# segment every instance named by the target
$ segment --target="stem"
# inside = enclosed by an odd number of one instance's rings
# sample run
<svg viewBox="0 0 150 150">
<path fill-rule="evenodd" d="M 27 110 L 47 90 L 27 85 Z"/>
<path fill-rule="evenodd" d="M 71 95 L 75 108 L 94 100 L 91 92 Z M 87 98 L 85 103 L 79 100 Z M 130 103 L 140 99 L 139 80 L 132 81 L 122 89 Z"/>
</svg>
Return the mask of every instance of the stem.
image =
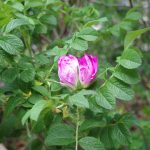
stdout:
<svg viewBox="0 0 150 150">
<path fill-rule="evenodd" d="M 28 121 L 26 124 L 27 135 L 30 139 L 31 137 L 32 136 L 30 131 Z"/>
<path fill-rule="evenodd" d="M 22 34 L 25 45 L 28 50 L 30 57 L 33 57 L 33 54 L 32 49 L 30 45 L 31 45 L 31 40 L 29 34 L 27 33 L 23 30 L 22 31 L 20 30 Z"/>
<path fill-rule="evenodd" d="M 78 106 L 76 111 L 77 111 L 76 125 L 76 145 L 75 150 L 78 150 L 78 139 L 79 125 L 79 111 Z"/>
<path fill-rule="evenodd" d="M 132 0 L 129 0 L 130 6 L 132 8 L 133 8 L 133 4 Z"/>
</svg>

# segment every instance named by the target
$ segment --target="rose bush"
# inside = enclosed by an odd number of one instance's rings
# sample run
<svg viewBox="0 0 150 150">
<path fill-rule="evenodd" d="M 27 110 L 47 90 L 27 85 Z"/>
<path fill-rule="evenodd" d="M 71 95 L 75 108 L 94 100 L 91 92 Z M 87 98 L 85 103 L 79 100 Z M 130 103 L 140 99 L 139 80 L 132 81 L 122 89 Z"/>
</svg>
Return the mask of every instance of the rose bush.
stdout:
<svg viewBox="0 0 150 150">
<path fill-rule="evenodd" d="M 140 80 L 138 67 L 142 64 L 141 56 L 141 51 L 136 48 L 137 42 L 134 43 L 135 39 L 150 29 L 149 27 L 142 28 L 138 23 L 141 17 L 137 7 L 132 9 L 119 7 L 116 11 L 109 7 L 107 3 L 101 5 L 100 1 L 83 1 L 39 0 L 8 0 L 6 1 L 0 1 L 0 79 L 1 83 L 0 94 L 0 142 L 4 143 L 9 149 L 18 149 L 18 145 L 23 145 L 24 150 L 93 150 L 116 149 L 122 149 L 134 146 L 137 144 L 131 144 L 134 137 L 130 132 L 133 127 L 141 129 L 141 126 L 132 114 L 122 108 L 122 105 L 133 99 L 135 86 Z M 142 149 L 140 144 L 136 149 Z"/>
</svg>

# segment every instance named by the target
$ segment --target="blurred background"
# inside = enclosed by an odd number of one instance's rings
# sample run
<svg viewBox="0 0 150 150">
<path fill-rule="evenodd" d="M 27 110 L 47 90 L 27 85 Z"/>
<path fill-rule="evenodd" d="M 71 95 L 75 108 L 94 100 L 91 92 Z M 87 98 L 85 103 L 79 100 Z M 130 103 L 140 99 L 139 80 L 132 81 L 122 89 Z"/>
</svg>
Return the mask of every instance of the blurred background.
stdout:
<svg viewBox="0 0 150 150">
<path fill-rule="evenodd" d="M 125 36 L 128 31 L 136 30 L 141 28 L 150 27 L 150 0 L 63 0 L 62 2 L 66 3 L 61 10 L 56 8 L 56 9 L 49 8 L 49 13 L 40 20 L 43 24 L 41 23 L 36 31 L 34 31 L 31 46 L 33 53 L 37 53 L 43 50 L 52 48 L 57 45 L 61 47 L 63 44 L 65 39 L 72 35 L 73 31 L 77 31 L 81 24 L 83 24 L 88 21 L 96 19 L 100 17 L 108 17 L 108 22 L 104 24 L 97 24 L 92 27 L 96 30 L 99 30 L 100 38 L 96 42 L 89 45 L 90 46 L 89 50 L 98 55 L 102 67 L 107 67 L 111 65 L 115 64 L 116 58 L 118 56 L 122 53 L 123 49 L 123 41 Z M 141 52 L 143 59 L 142 65 L 139 70 L 141 78 L 141 81 L 137 85 L 133 86 L 135 92 L 135 96 L 133 100 L 127 103 L 119 102 L 117 107 L 118 111 L 123 112 L 129 112 L 133 113 L 138 124 L 140 128 L 134 125 L 130 129 L 132 133 L 132 142 L 128 148 L 130 150 L 150 150 L 150 32 L 147 32 L 137 39 L 134 44 Z M 0 143 L 0 150 L 5 150 L 5 146 L 6 144 L 9 150 L 23 150 L 26 142 L 24 139 L 24 128 L 19 126 L 19 123 L 6 128 L 10 130 L 6 130 L 5 125 L 14 124 L 13 120 L 8 119 L 6 123 L 4 122 L 0 124 L 0 142 L 2 138 L 5 143 Z M 23 4 L 26 2 L 23 0 L 8 0 L 0 2 L 0 27 L 2 27 L 4 21 L 8 23 L 12 14 L 20 9 L 18 2 Z M 26 15 L 38 19 L 42 14 L 43 8 L 38 6 L 28 10 Z M 3 96 L 0 96 L 0 122 L 3 112 Z M 131 9 L 136 10 L 131 16 L 126 13 Z M 12 10 L 8 8 L 4 7 L 4 3 L 12 7 Z M 0 89 L 4 86 L 4 82 L 0 82 Z M 126 147 L 121 147 L 120 149 L 124 150 L 128 149 Z M 109 32 L 106 32 L 105 27 L 109 28 Z M 29 0 L 25 1 L 28 2 L 32 2 Z M 65 13 L 62 11 L 65 10 Z M 35 0 L 31 1 L 34 2 Z"/>
</svg>

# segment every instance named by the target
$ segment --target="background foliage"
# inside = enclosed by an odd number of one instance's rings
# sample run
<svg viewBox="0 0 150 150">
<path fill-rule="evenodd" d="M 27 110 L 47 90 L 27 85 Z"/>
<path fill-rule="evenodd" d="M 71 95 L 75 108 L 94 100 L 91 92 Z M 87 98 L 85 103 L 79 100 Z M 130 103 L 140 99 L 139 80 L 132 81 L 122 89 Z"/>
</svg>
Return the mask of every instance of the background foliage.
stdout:
<svg viewBox="0 0 150 150">
<path fill-rule="evenodd" d="M 150 104 L 150 84 L 149 80 L 150 76 L 150 57 L 149 53 L 150 49 L 149 38 L 150 22 L 148 17 L 150 16 L 149 7 L 149 1 L 142 1 L 96 0 L 86 0 L 82 1 L 78 0 L 63 1 L 59 0 L 6 0 L 0 2 L 0 81 L 0 141 L 9 149 L 43 150 L 47 149 L 58 150 L 74 150 L 78 140 L 78 149 L 90 150 L 117 149 L 126 149 L 133 150 L 137 149 L 150 150 L 150 123 L 149 119 L 150 109 L 149 102 Z M 60 56 L 69 53 L 79 56 L 83 55 L 85 51 L 99 56 L 99 70 L 96 81 L 89 89 L 73 92 L 65 88 L 60 86 L 57 73 L 57 61 Z"/>
</svg>

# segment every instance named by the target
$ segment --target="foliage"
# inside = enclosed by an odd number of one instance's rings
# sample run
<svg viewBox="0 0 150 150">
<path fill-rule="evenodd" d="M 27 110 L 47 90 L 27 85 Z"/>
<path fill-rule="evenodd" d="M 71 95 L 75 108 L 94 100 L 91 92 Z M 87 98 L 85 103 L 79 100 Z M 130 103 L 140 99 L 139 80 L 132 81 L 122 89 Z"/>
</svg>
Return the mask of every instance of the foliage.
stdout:
<svg viewBox="0 0 150 150">
<path fill-rule="evenodd" d="M 126 103 L 134 98 L 134 87 L 140 80 L 138 67 L 142 64 L 142 59 L 141 51 L 136 48 L 135 40 L 144 33 L 150 30 L 150 27 L 140 29 L 136 26 L 142 16 L 136 7 L 129 10 L 120 22 L 114 23 L 111 13 L 100 13 L 98 8 L 99 2 L 91 2 L 89 5 L 77 3 L 73 1 L 69 2 L 65 2 L 58 0 L 14 0 L 0 1 L 0 80 L 5 84 L 0 90 L 0 110 L 3 114 L 1 119 L 0 130 L 0 141 L 5 142 L 11 137 L 22 135 L 22 131 L 26 131 L 25 137 L 26 145 L 25 150 L 41 149 L 66 150 L 76 149 L 93 150 L 118 149 L 125 145 L 127 147 L 133 147 L 130 129 L 131 125 L 135 125 L 140 128 L 142 126 L 138 122 L 130 113 L 120 112 L 118 103 L 122 101 Z M 85 52 L 96 54 L 99 58 L 99 71 L 95 81 L 89 88 L 76 91 L 72 91 L 60 85 L 57 73 L 57 61 L 60 56 L 70 53 L 80 57 Z M 114 53 L 115 47 L 119 43 L 119 54 Z M 110 61 L 106 58 L 110 55 L 113 59 Z M 95 30 L 96 26 L 102 27 Z M 107 52 L 102 51 L 107 48 Z"/>
</svg>

